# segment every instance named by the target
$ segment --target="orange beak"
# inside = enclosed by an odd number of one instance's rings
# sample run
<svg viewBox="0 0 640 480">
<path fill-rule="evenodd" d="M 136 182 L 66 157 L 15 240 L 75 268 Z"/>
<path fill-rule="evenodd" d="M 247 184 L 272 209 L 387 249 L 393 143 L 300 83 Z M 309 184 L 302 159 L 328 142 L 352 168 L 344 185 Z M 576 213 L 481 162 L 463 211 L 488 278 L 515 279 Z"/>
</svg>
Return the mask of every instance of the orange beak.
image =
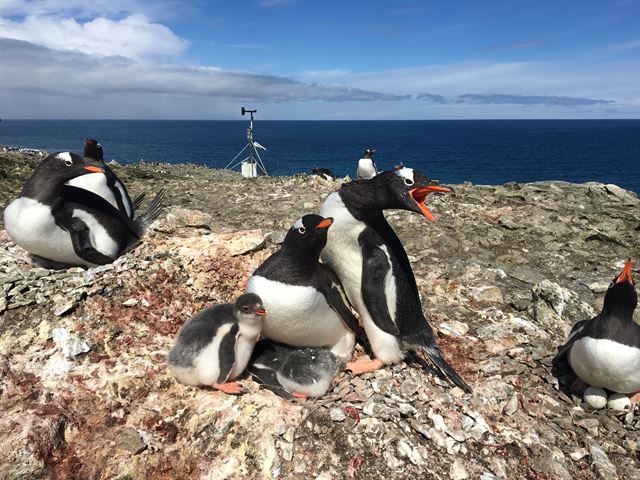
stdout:
<svg viewBox="0 0 640 480">
<path fill-rule="evenodd" d="M 93 166 L 85 166 L 84 169 L 90 171 L 88 172 L 97 173 L 102 173 L 105 171 L 102 168 Z"/>
<path fill-rule="evenodd" d="M 266 315 L 266 310 L 263 308 L 259 308 L 252 312 L 256 315 L 262 316 Z"/>
<path fill-rule="evenodd" d="M 333 221 L 333 218 L 329 217 L 323 220 L 318 224 L 314 227 L 318 229 L 327 228 L 332 225 Z"/>
<path fill-rule="evenodd" d="M 436 220 L 432 213 L 429 211 L 424 202 L 425 199 L 428 194 L 436 192 L 446 193 L 450 193 L 452 191 L 445 187 L 437 186 L 433 185 L 431 186 L 427 186 L 419 187 L 409 191 L 409 194 L 418 206 L 421 212 L 429 221 L 434 222 Z"/>
<path fill-rule="evenodd" d="M 616 283 L 620 283 L 624 281 L 626 281 L 633 286 L 632 267 L 631 259 L 628 259 L 622 272 L 618 278 L 616 282 Z"/>
</svg>

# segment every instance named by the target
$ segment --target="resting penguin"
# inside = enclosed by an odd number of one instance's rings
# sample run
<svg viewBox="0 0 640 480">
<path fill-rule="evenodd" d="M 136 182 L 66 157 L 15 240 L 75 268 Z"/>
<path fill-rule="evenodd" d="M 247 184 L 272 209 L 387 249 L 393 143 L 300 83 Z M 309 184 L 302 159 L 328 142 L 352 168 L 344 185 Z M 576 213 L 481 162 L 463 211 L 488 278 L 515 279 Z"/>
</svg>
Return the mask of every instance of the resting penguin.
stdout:
<svg viewBox="0 0 640 480">
<path fill-rule="evenodd" d="M 336 179 L 336 175 L 330 170 L 325 168 L 318 168 L 316 165 L 312 170 L 312 174 L 315 175 L 322 177 L 324 180 L 328 180 L 331 181 Z"/>
<path fill-rule="evenodd" d="M 89 267 L 109 263 L 138 243 L 146 229 L 161 212 L 164 194 L 162 190 L 157 194 L 148 211 L 133 221 L 119 211 L 100 196 L 81 188 L 65 185 L 70 180 L 81 175 L 104 172 L 101 166 L 70 152 L 61 152 L 49 155 L 41 162 L 23 188 L 21 196 L 8 205 L 4 212 L 4 220 L 6 231 L 15 242 L 30 253 L 42 264 L 51 268 L 63 268 L 73 265 Z"/>
<path fill-rule="evenodd" d="M 367 149 L 358 163 L 357 174 L 357 178 L 361 180 L 364 179 L 368 179 L 372 178 L 378 174 L 376 166 L 373 160 L 373 156 L 376 150 L 372 149 Z"/>
<path fill-rule="evenodd" d="M 319 255 L 326 242 L 328 230 L 334 220 L 316 215 L 305 215 L 294 224 L 287 234 L 280 250 L 271 255 L 253 274 L 247 283 L 247 291 L 259 295 L 263 300 L 267 313 L 264 320 L 262 335 L 267 338 L 293 346 L 327 347 L 343 362 L 350 360 L 353 351 L 358 324 L 345 297 L 339 281 L 330 269 L 319 263 Z"/>
<path fill-rule="evenodd" d="M 132 202 L 125 186 L 117 177 L 110 167 L 104 163 L 103 152 L 102 146 L 94 139 L 89 138 L 85 140 L 83 156 L 91 162 L 99 165 L 105 171 L 102 173 L 93 173 L 74 178 L 66 184 L 85 189 L 90 191 L 102 197 L 112 205 L 130 218 L 134 219 L 134 212 L 141 204 L 144 194 L 138 197 Z"/>
<path fill-rule="evenodd" d="M 418 171 L 406 167 L 380 173 L 369 180 L 363 180 L 343 185 L 341 189 L 329 195 L 321 207 L 321 215 L 334 217 L 334 225 L 328 234 L 327 244 L 322 253 L 322 260 L 337 274 L 351 303 L 359 314 L 376 359 L 370 362 L 355 362 L 346 366 L 356 374 L 374 370 L 384 365 L 401 361 L 409 350 L 418 354 L 416 359 L 424 366 L 428 365 L 422 355 L 454 384 L 470 392 L 469 387 L 443 358 L 434 338 L 432 330 L 423 313 L 414 274 L 402 244 L 383 216 L 383 209 L 401 209 L 421 213 L 431 221 L 436 220 L 423 202 L 429 193 L 451 191 L 435 184 Z"/>
<path fill-rule="evenodd" d="M 233 303 L 212 306 L 196 314 L 180 329 L 174 345 L 168 354 L 167 361 L 169 369 L 179 382 L 189 385 L 204 385 L 213 387 L 226 393 L 241 393 L 242 388 L 237 382 L 230 382 L 243 372 L 250 358 L 256 341 L 259 336 L 265 311 L 260 298 L 254 294 L 243 294 Z"/>
<path fill-rule="evenodd" d="M 638 302 L 638 298 L 632 276 L 632 262 L 628 259 L 622 272 L 610 285 L 606 293 L 602 310 L 596 317 L 576 323 L 571 330 L 567 343 L 560 347 L 553 363 L 557 365 L 566 358 L 575 374 L 584 382 L 590 386 L 604 388 L 615 392 L 628 394 L 640 392 L 640 326 L 633 321 L 633 314 Z"/>
<path fill-rule="evenodd" d="M 318 397 L 325 394 L 330 388 L 333 380 L 338 371 L 339 365 L 338 359 L 326 348 L 294 347 L 267 340 L 262 340 L 256 344 L 248 368 L 249 373 L 260 383 L 281 397 L 289 399 L 294 398 Z"/>
</svg>

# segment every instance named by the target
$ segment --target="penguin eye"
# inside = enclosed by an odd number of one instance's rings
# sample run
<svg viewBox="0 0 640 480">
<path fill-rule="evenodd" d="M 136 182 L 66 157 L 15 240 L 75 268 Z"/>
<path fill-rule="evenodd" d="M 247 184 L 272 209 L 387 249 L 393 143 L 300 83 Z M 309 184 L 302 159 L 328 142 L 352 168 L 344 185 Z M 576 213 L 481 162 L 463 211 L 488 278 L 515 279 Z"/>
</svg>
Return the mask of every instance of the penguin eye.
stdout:
<svg viewBox="0 0 640 480">
<path fill-rule="evenodd" d="M 243 312 L 248 312 L 249 310 L 248 306 L 243 306 L 242 308 Z"/>
<path fill-rule="evenodd" d="M 73 160 L 68 158 L 64 160 L 65 165 L 68 167 L 72 166 L 73 164 Z"/>
<path fill-rule="evenodd" d="M 302 235 L 304 235 L 306 232 L 306 228 L 303 226 L 298 228 L 298 232 Z"/>
<path fill-rule="evenodd" d="M 404 181 L 404 183 L 408 186 L 410 186 L 414 184 L 414 180 L 413 180 L 409 178 L 405 178 Z"/>
</svg>

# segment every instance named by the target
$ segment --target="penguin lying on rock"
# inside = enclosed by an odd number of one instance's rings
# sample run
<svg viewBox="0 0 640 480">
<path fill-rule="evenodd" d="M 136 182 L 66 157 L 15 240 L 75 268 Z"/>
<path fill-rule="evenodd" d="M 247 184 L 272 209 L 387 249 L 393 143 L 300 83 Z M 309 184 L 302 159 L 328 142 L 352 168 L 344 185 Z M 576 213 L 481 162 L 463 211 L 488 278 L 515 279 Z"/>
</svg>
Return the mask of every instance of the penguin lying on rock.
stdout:
<svg viewBox="0 0 640 480">
<path fill-rule="evenodd" d="M 82 266 L 89 267 L 110 263 L 128 250 L 137 245 L 148 227 L 161 213 L 164 194 L 162 189 L 156 196 L 147 212 L 133 221 L 101 197 L 87 190 L 64 184 L 79 176 L 96 173 L 104 173 L 103 167 L 73 153 L 61 152 L 49 155 L 41 162 L 23 188 L 21 196 L 8 205 L 4 212 L 5 229 L 11 238 L 34 257 L 37 262 L 50 268 L 65 268 L 71 266 Z"/>
<path fill-rule="evenodd" d="M 330 170 L 325 168 L 320 168 L 315 166 L 312 170 L 312 175 L 314 175 L 319 176 L 325 180 L 332 181 L 336 179 L 336 175 Z"/>
<path fill-rule="evenodd" d="M 573 326 L 567 342 L 559 348 L 552 364 L 557 367 L 566 359 L 578 378 L 591 387 L 585 391 L 585 401 L 597 408 L 602 408 L 607 401 L 607 396 L 603 389 L 620 394 L 630 394 L 640 392 L 640 326 L 633 321 L 633 314 L 638 302 L 638 298 L 632 275 L 632 262 L 628 259 L 621 274 L 612 281 L 606 293 L 602 310 L 596 317 L 578 322 Z M 609 398 L 609 403 L 614 400 L 613 408 L 618 404 L 627 403 L 616 394 Z M 638 403 L 640 395 L 633 395 L 632 402 Z M 598 397 L 603 398 L 603 403 Z"/>
<path fill-rule="evenodd" d="M 313 397 L 319 397 L 323 395 L 331 388 L 333 380 L 339 370 L 339 360 L 326 348 L 294 347 L 267 340 L 262 340 L 256 344 L 248 369 L 251 376 L 268 389 L 285 399 Z"/>
<path fill-rule="evenodd" d="M 170 372 L 183 384 L 210 386 L 226 393 L 237 394 L 242 392 L 242 388 L 237 382 L 230 382 L 243 372 L 250 358 L 256 341 L 260 333 L 265 312 L 261 299 L 256 294 L 244 294 L 239 297 L 234 304 L 223 304 L 210 307 L 196 314 L 180 329 L 174 345 L 168 354 L 167 361 Z"/>
<path fill-rule="evenodd" d="M 384 364 L 399 363 L 409 351 L 415 351 L 417 360 L 425 367 L 432 366 L 453 383 L 468 392 L 470 388 L 444 359 L 422 310 L 416 281 L 406 253 L 400 241 L 383 215 L 385 209 L 399 209 L 422 213 L 430 221 L 436 220 L 423 202 L 431 192 L 451 192 L 446 188 L 439 186 L 414 169 L 403 167 L 392 171 L 384 171 L 368 180 L 362 180 L 343 185 L 341 189 L 329 195 L 321 207 L 321 215 L 334 218 L 334 225 L 328 233 L 327 245 L 322 252 L 322 261 L 337 274 L 351 303 L 359 314 L 376 359 L 372 361 L 351 363 L 346 366 L 355 373 L 362 373 L 380 368 Z"/>
<path fill-rule="evenodd" d="M 339 281 L 331 270 L 319 262 L 320 252 L 325 245 L 328 231 L 333 222 L 333 218 L 326 218 L 316 215 L 305 215 L 294 224 L 285 237 L 281 249 L 269 257 L 251 276 L 247 285 L 247 291 L 259 295 L 267 310 L 262 333 L 264 337 L 289 345 L 303 347 L 327 347 L 343 362 L 350 361 L 355 343 L 355 332 L 359 332 L 359 325 L 351 310 Z"/>
<path fill-rule="evenodd" d="M 100 196 L 132 220 L 136 210 L 139 208 L 144 197 L 144 194 L 139 195 L 132 203 L 132 201 L 125 186 L 117 177 L 111 168 L 104 163 L 103 152 L 102 146 L 94 139 L 89 138 L 85 140 L 84 151 L 83 155 L 88 161 L 99 165 L 103 172 L 92 173 L 74 178 L 67 182 L 68 185 L 74 186 L 88 190 Z"/>
</svg>

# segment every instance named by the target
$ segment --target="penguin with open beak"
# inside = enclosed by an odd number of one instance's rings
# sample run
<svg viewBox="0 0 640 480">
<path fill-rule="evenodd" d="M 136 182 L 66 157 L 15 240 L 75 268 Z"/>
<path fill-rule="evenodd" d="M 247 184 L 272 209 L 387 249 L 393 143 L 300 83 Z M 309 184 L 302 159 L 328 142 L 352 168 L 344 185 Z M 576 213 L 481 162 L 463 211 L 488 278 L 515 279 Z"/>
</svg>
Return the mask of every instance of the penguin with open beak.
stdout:
<svg viewBox="0 0 640 480">
<path fill-rule="evenodd" d="M 370 179 L 348 183 L 327 197 L 320 210 L 321 215 L 334 217 L 334 225 L 329 232 L 327 244 L 322 253 L 322 260 L 337 274 L 351 303 L 359 314 L 376 359 L 372 361 L 350 363 L 347 367 L 355 373 L 362 373 L 379 368 L 383 365 L 401 362 L 410 351 L 416 354 L 416 360 L 425 367 L 433 367 L 448 380 L 466 391 L 471 391 L 469 387 L 443 357 L 422 309 L 415 277 L 406 253 L 399 239 L 383 215 L 385 209 L 400 209 L 420 213 L 432 223 L 436 219 L 425 204 L 426 197 L 433 192 L 451 192 L 448 188 L 440 186 L 416 170 L 404 166 L 390 171 L 384 171 Z"/>
</svg>

